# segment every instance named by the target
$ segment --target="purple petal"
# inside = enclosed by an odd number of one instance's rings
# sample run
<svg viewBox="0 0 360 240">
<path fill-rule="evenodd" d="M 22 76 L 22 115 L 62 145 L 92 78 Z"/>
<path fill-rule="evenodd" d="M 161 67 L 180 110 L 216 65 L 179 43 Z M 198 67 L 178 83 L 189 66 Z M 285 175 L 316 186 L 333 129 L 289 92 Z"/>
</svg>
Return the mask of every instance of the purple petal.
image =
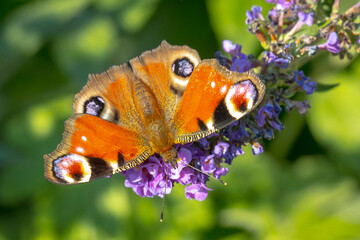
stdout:
<svg viewBox="0 0 360 240">
<path fill-rule="evenodd" d="M 193 185 L 186 186 L 185 189 L 185 195 L 187 199 L 195 199 L 199 201 L 201 201 L 205 200 L 208 194 L 208 190 L 212 190 L 202 185 L 198 184 L 191 184 Z"/>
<path fill-rule="evenodd" d="M 312 26 L 313 22 L 313 13 L 305 13 L 302 11 L 300 11 L 298 12 L 299 22 L 303 22 L 301 23 L 306 24 L 309 26 Z"/>
<path fill-rule="evenodd" d="M 331 32 L 329 35 L 326 43 L 318 45 L 318 48 L 321 49 L 325 49 L 335 54 L 336 54 L 340 52 L 340 46 L 338 36 L 336 32 Z"/>
<path fill-rule="evenodd" d="M 218 142 L 218 143 L 214 148 L 213 154 L 214 153 L 216 157 L 221 158 L 225 155 L 228 150 L 229 146 L 229 144 L 224 142 Z"/>
<path fill-rule="evenodd" d="M 288 59 L 283 58 L 279 58 L 275 60 L 274 61 L 274 65 L 277 67 L 283 68 L 287 68 L 289 66 L 290 60 Z"/>
<path fill-rule="evenodd" d="M 234 58 L 236 59 L 233 62 L 233 63 L 230 68 L 231 71 L 236 71 L 242 73 L 240 72 L 245 72 L 251 69 L 251 63 L 247 61 L 247 59 Z"/>
<path fill-rule="evenodd" d="M 191 183 L 192 178 L 194 175 L 194 171 L 196 171 L 188 167 L 184 168 L 183 168 L 178 179 L 179 182 L 183 185 L 187 185 L 187 184 Z"/>
<path fill-rule="evenodd" d="M 181 161 L 186 162 L 188 165 L 192 159 L 192 155 L 191 151 L 185 148 L 180 148 L 179 152 L 178 150 L 178 155 L 180 159 L 181 157 Z"/>
<path fill-rule="evenodd" d="M 252 143 L 252 150 L 254 155 L 258 155 L 263 152 L 263 148 L 260 144 L 256 142 L 252 142 L 251 145 Z"/>
<path fill-rule="evenodd" d="M 222 167 L 221 167 L 217 169 L 213 172 L 214 177 L 218 179 L 222 176 L 225 176 L 228 172 L 229 171 L 228 168 Z"/>
<path fill-rule="evenodd" d="M 278 5 L 285 9 L 289 8 L 294 4 L 294 0 L 278 0 Z"/>
<path fill-rule="evenodd" d="M 208 155 L 208 156 L 200 158 L 201 164 L 201 171 L 202 171 L 209 174 L 213 173 L 214 170 L 215 172 L 216 167 L 214 157 L 214 155 Z"/>
<path fill-rule="evenodd" d="M 223 47 L 224 51 L 225 51 L 231 54 L 232 57 L 237 56 L 240 52 L 241 54 L 241 46 L 237 44 L 233 44 L 230 40 L 224 40 L 223 43 Z"/>
</svg>

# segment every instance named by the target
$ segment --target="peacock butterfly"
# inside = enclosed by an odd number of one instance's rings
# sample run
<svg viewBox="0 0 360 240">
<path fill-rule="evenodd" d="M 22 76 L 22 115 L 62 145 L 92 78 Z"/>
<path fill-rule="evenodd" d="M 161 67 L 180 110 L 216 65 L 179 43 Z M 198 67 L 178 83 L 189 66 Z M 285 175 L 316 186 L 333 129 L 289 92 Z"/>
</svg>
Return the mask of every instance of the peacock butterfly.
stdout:
<svg viewBox="0 0 360 240">
<path fill-rule="evenodd" d="M 184 144 L 201 139 L 239 119 L 256 107 L 262 101 L 265 91 L 265 86 L 254 72 L 250 71 L 245 73 L 233 72 L 220 65 L 216 59 L 201 60 L 196 50 L 192 49 L 187 46 L 171 46 L 164 40 L 159 47 L 151 51 L 147 51 L 126 63 L 119 66 L 114 66 L 101 74 L 90 74 L 88 82 L 76 96 L 73 105 L 74 114 L 65 122 L 65 130 L 62 141 L 54 152 L 44 156 L 45 162 L 45 176 L 49 181 L 59 184 L 73 184 L 85 182 L 101 177 L 108 176 L 137 166 L 154 153 L 160 154 L 165 162 L 177 166 L 177 153 L 174 148 L 174 144 Z"/>
</svg>

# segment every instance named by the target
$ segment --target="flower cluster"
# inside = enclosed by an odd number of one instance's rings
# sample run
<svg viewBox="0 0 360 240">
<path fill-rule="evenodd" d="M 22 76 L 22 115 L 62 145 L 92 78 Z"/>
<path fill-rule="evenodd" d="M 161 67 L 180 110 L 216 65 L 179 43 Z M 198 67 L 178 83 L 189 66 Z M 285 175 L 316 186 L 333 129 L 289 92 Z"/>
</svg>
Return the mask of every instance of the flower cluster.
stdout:
<svg viewBox="0 0 360 240">
<path fill-rule="evenodd" d="M 280 131 L 285 128 L 278 117 L 283 110 L 288 111 L 296 109 L 301 114 L 305 114 L 310 107 L 309 100 L 300 101 L 291 99 L 296 93 L 303 91 L 307 94 L 313 94 L 317 84 L 305 75 L 303 71 L 294 70 L 300 63 L 319 52 L 325 50 L 341 58 L 352 57 L 349 51 L 352 46 L 356 46 L 359 52 L 360 39 L 356 31 L 358 27 L 354 22 L 360 11 L 360 1 L 343 14 L 339 14 L 339 0 L 335 0 L 329 13 L 324 12 L 326 8 L 319 7 L 320 1 L 314 0 L 266 0 L 266 2 L 275 4 L 265 17 L 262 13 L 262 8 L 254 5 L 251 10 L 246 12 L 246 23 L 249 27 L 249 31 L 256 36 L 264 50 L 263 55 L 256 59 L 241 52 L 241 46 L 228 40 L 223 41 L 223 49 L 230 55 L 230 59 L 218 52 L 214 55 L 221 65 L 225 66 L 232 71 L 243 72 L 254 69 L 267 86 L 265 98 L 259 107 L 238 121 L 219 131 L 197 142 L 176 146 L 178 153 L 179 159 L 177 168 L 163 162 L 162 158 L 155 154 L 137 168 L 130 169 L 122 173 L 126 177 L 125 185 L 132 188 L 141 197 L 163 196 L 170 193 L 175 183 L 185 185 L 185 196 L 189 199 L 204 200 L 207 196 L 210 189 L 205 185 L 209 178 L 205 173 L 218 179 L 229 171 L 222 164 L 230 165 L 235 157 L 244 154 L 242 146 L 251 143 L 253 154 L 257 155 L 263 152 L 263 148 L 260 144 L 261 139 L 273 139 L 275 131 Z"/>
<path fill-rule="evenodd" d="M 130 187 L 141 197 L 152 197 L 156 195 L 162 197 L 166 194 L 170 193 L 175 183 L 185 185 L 185 196 L 189 199 L 195 199 L 201 201 L 205 199 L 210 189 L 205 185 L 208 180 L 208 176 L 203 174 L 199 170 L 207 174 L 211 174 L 218 179 L 222 176 L 226 175 L 228 169 L 221 166 L 223 159 L 230 159 L 229 154 L 234 157 L 243 153 L 241 149 L 237 149 L 234 153 L 229 149 L 230 145 L 224 142 L 219 142 L 212 148 L 210 148 L 210 142 L 206 137 L 199 142 L 187 144 L 182 146 L 178 146 L 178 153 L 180 161 L 175 169 L 171 164 L 164 163 L 160 156 L 154 155 L 140 165 L 138 169 L 133 168 L 123 173 L 126 177 L 125 186 Z M 211 136 L 216 138 L 218 134 Z"/>
</svg>

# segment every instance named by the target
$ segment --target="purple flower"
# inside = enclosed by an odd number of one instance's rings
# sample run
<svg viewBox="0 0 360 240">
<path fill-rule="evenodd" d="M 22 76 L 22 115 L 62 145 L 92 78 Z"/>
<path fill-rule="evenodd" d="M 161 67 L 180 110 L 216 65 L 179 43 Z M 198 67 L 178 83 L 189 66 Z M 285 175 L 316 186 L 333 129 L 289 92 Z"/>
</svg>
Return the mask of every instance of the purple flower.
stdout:
<svg viewBox="0 0 360 240">
<path fill-rule="evenodd" d="M 251 143 L 252 145 L 252 151 L 254 155 L 258 155 L 263 152 L 263 147 L 257 142 L 252 141 Z"/>
<path fill-rule="evenodd" d="M 173 187 L 173 183 L 178 182 L 185 185 L 191 183 L 192 176 L 194 175 L 194 170 L 186 166 L 192 159 L 192 155 L 190 151 L 185 148 L 181 148 L 178 152 L 181 161 L 179 161 L 177 168 L 174 168 L 169 164 L 164 163 L 162 159 L 158 158 L 154 155 L 152 156 L 146 161 L 137 168 L 133 168 L 126 171 L 122 174 L 126 176 L 125 186 L 133 188 L 134 192 L 143 197 L 152 197 L 156 195 L 162 197 L 166 194 L 170 193 Z M 164 192 L 166 187 L 166 193 Z"/>
<path fill-rule="evenodd" d="M 190 199 L 194 199 L 202 201 L 206 198 L 208 189 L 205 184 L 209 180 L 208 176 L 189 166 L 190 164 L 194 167 L 206 173 L 211 174 L 216 178 L 226 175 L 229 169 L 220 166 L 228 150 L 230 144 L 220 141 L 220 134 L 212 134 L 203 140 L 202 139 L 200 144 L 195 144 L 191 143 L 181 146 L 175 146 L 178 152 L 179 160 L 176 169 L 170 165 L 172 164 L 164 163 L 161 157 L 157 157 L 157 155 L 152 156 L 139 166 L 128 170 L 122 173 L 126 177 L 125 186 L 132 188 L 135 193 L 142 197 L 150 197 L 157 196 L 162 197 L 166 194 L 170 193 L 175 183 L 179 183 L 183 185 L 188 185 L 185 190 L 186 197 Z M 212 149 L 210 146 L 214 146 Z"/>
<path fill-rule="evenodd" d="M 281 6 L 283 9 L 287 9 L 294 5 L 294 0 L 278 0 L 277 3 L 277 7 Z"/>
<path fill-rule="evenodd" d="M 230 165 L 232 164 L 232 160 L 238 156 L 242 155 L 244 154 L 244 150 L 243 152 L 241 145 L 237 146 L 236 144 L 232 144 L 229 149 L 225 155 L 225 163 L 229 164 Z"/>
<path fill-rule="evenodd" d="M 271 104 L 270 99 L 267 104 L 260 108 L 260 109 L 258 113 L 258 120 L 257 122 L 259 127 L 264 127 L 266 123 L 274 129 L 281 131 L 284 127 L 283 125 L 278 118 L 280 111 L 281 113 L 281 108 L 274 100 L 275 104 Z"/>
<path fill-rule="evenodd" d="M 193 179 L 195 170 L 188 167 L 186 167 L 182 169 L 179 176 L 178 180 L 180 184 L 185 185 L 187 185 L 193 182 L 191 180 Z"/>
<path fill-rule="evenodd" d="M 221 51 L 217 51 L 214 56 L 220 64 L 220 65 L 225 66 L 227 67 L 231 65 L 231 61 L 226 57 L 222 55 Z"/>
<path fill-rule="evenodd" d="M 230 68 L 231 71 L 243 72 L 247 71 L 251 69 L 251 64 L 248 60 L 247 55 L 241 53 L 241 46 L 237 44 L 233 44 L 230 40 L 224 40 L 223 43 L 223 49 L 227 52 L 232 56 L 232 62 L 233 62 Z"/>
<path fill-rule="evenodd" d="M 326 43 L 318 45 L 318 48 L 321 49 L 325 49 L 335 54 L 336 54 L 340 52 L 340 48 L 338 36 L 336 32 L 331 32 L 329 35 Z"/>
<path fill-rule="evenodd" d="M 225 136 L 227 136 L 229 139 L 230 143 L 244 142 L 248 139 L 249 135 L 248 131 L 246 130 L 246 126 L 245 121 L 241 119 L 241 120 L 238 121 L 227 127 L 224 132 Z"/>
<path fill-rule="evenodd" d="M 300 11 L 298 12 L 299 22 L 303 24 L 307 24 L 308 26 L 312 26 L 313 22 L 313 13 L 305 13 L 302 11 Z"/>
<path fill-rule="evenodd" d="M 311 81 L 310 77 L 306 77 L 303 72 L 304 71 L 294 71 L 294 79 L 299 86 L 305 91 L 306 91 L 306 94 L 311 94 L 315 91 L 316 87 L 316 82 Z"/>
<path fill-rule="evenodd" d="M 240 53 L 241 55 L 241 46 L 238 44 L 234 44 L 229 40 L 224 40 L 223 43 L 223 47 L 224 51 L 225 51 L 231 54 L 232 57 L 235 57 L 239 55 Z"/>
<path fill-rule="evenodd" d="M 265 51 L 264 58 L 267 65 L 271 64 L 269 63 L 274 63 L 274 66 L 282 68 L 287 68 L 290 62 L 291 61 L 287 58 L 281 58 L 274 54 L 275 53 Z"/>
<path fill-rule="evenodd" d="M 215 162 L 214 155 L 209 155 L 205 157 L 200 157 L 201 167 L 201 171 L 205 172 L 206 173 L 210 174 L 214 172 L 216 168 L 216 164 Z"/>
<path fill-rule="evenodd" d="M 229 171 L 228 168 L 222 167 L 220 167 L 216 169 L 213 173 L 214 177 L 217 179 L 218 179 L 222 176 L 225 176 L 228 172 Z"/>
<path fill-rule="evenodd" d="M 297 101 L 288 99 L 284 99 L 285 106 L 285 110 L 288 111 L 290 111 L 294 109 L 295 108 L 297 108 L 298 112 L 298 113 L 303 115 L 307 113 L 308 109 L 310 108 L 310 104 L 308 100 L 302 101 Z"/>
<path fill-rule="evenodd" d="M 231 64 L 230 70 L 233 71 L 241 72 L 245 72 L 251 69 L 251 63 L 247 61 L 247 57 L 245 58 L 236 58 L 232 65 Z"/>
<path fill-rule="evenodd" d="M 262 8 L 263 7 L 257 6 L 252 6 L 251 11 L 247 10 L 246 13 L 246 23 L 249 24 L 256 19 L 260 18 L 261 20 L 265 20 L 264 19 L 261 14 Z"/>
<path fill-rule="evenodd" d="M 125 186 L 133 188 L 134 192 L 136 192 L 139 196 L 144 197 L 152 197 L 155 195 L 162 197 L 165 193 L 165 185 L 167 183 L 166 190 L 166 194 L 170 193 L 172 189 L 172 185 L 170 181 L 166 183 L 165 178 L 165 168 L 164 163 L 154 156 L 151 156 L 146 163 L 141 165 L 139 170 L 132 168 L 125 172 L 126 179 L 125 182 Z"/>
<path fill-rule="evenodd" d="M 275 60 L 279 57 L 270 51 L 270 52 L 265 51 L 264 56 L 265 61 L 267 64 L 267 65 L 275 61 Z"/>
<path fill-rule="evenodd" d="M 285 58 L 277 58 L 279 59 L 275 59 L 274 62 L 274 66 L 282 68 L 287 68 L 290 62 L 290 60 Z"/>
<path fill-rule="evenodd" d="M 210 143 L 207 138 L 203 138 L 199 140 L 199 142 L 200 146 L 204 148 L 205 149 L 207 149 L 209 147 Z"/>
<path fill-rule="evenodd" d="M 226 153 L 228 151 L 229 145 L 228 143 L 222 142 L 218 142 L 218 143 L 214 148 L 214 152 L 213 150 L 214 155 L 218 158 L 222 158 Z"/>
<path fill-rule="evenodd" d="M 185 195 L 187 199 L 195 199 L 199 201 L 201 201 L 205 200 L 208 194 L 208 191 L 212 189 L 208 188 L 203 184 L 191 184 L 193 185 L 186 186 L 185 189 Z"/>
<path fill-rule="evenodd" d="M 269 3 L 278 4 L 275 6 L 279 9 L 285 9 L 289 8 L 294 4 L 294 0 L 267 0 L 265 1 Z"/>
<path fill-rule="evenodd" d="M 278 13 L 276 9 L 271 9 L 268 13 L 268 18 L 272 20 L 273 21 L 275 21 L 278 15 Z"/>
</svg>

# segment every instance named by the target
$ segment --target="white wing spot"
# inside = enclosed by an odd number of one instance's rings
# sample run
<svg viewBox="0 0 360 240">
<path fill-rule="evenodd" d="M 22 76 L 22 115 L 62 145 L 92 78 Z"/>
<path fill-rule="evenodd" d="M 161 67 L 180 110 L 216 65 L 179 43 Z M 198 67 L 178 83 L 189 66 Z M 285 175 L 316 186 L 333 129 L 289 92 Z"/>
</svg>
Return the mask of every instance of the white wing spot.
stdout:
<svg viewBox="0 0 360 240">
<path fill-rule="evenodd" d="M 227 86 L 224 86 L 220 89 L 221 93 L 224 93 L 222 94 L 226 93 L 227 89 Z"/>
<path fill-rule="evenodd" d="M 82 136 L 81 138 L 83 141 L 87 141 L 87 140 L 86 136 Z"/>
<path fill-rule="evenodd" d="M 239 94 L 243 94 L 245 92 L 245 88 L 243 87 L 242 86 L 239 90 Z"/>
<path fill-rule="evenodd" d="M 79 153 L 84 153 L 85 152 L 83 148 L 81 147 L 76 147 L 76 151 Z"/>
<path fill-rule="evenodd" d="M 211 87 L 214 88 L 215 88 L 215 84 L 216 85 L 214 81 L 211 82 Z"/>
</svg>

